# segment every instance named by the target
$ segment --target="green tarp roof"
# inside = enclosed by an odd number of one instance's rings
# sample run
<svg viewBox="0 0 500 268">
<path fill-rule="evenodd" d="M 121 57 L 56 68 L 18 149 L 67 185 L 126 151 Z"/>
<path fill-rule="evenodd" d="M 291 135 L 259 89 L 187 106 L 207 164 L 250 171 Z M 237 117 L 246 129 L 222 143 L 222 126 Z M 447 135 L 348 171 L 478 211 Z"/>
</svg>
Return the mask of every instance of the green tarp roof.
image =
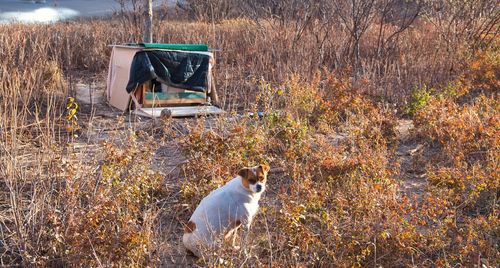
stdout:
<svg viewBox="0 0 500 268">
<path fill-rule="evenodd" d="M 205 52 L 208 51 L 208 45 L 206 44 L 172 44 L 152 43 L 130 43 L 127 45 L 140 46 L 147 48 L 168 49 L 176 50 L 195 51 L 201 51 Z"/>
</svg>

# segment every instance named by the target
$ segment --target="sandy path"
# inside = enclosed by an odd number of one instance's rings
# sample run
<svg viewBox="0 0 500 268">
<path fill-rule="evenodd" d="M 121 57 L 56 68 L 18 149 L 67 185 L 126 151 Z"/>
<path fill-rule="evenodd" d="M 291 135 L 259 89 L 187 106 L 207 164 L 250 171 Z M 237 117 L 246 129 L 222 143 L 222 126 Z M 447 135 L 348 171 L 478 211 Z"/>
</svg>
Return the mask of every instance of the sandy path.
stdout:
<svg viewBox="0 0 500 268">
<path fill-rule="evenodd" d="M 397 132 L 399 132 L 400 138 L 396 153 L 396 159 L 400 164 L 400 176 L 402 183 L 402 192 L 409 197 L 417 197 L 418 200 L 423 193 L 427 184 L 426 175 L 422 170 L 423 167 L 415 167 L 413 158 L 414 159 L 425 147 L 412 138 L 411 131 L 414 129 L 413 120 L 398 120 Z"/>
</svg>

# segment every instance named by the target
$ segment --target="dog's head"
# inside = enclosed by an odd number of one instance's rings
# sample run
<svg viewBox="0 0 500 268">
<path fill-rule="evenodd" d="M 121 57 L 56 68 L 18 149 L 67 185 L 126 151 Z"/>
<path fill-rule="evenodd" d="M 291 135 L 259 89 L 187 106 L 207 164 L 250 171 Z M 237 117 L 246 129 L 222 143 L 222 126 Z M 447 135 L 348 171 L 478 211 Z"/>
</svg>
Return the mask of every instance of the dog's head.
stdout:
<svg viewBox="0 0 500 268">
<path fill-rule="evenodd" d="M 264 192 L 267 179 L 267 175 L 270 169 L 269 165 L 259 165 L 259 166 L 244 168 L 239 171 L 238 174 L 242 179 L 242 183 L 244 187 L 248 189 L 254 193 L 260 193 Z"/>
</svg>

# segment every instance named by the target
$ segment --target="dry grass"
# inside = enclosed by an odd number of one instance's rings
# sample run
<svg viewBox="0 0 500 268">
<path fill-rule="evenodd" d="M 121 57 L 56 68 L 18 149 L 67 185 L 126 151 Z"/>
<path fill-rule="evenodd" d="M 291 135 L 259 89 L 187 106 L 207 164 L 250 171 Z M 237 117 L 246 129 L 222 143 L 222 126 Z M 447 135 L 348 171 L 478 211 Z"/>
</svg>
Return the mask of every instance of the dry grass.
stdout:
<svg viewBox="0 0 500 268">
<path fill-rule="evenodd" d="M 226 108 L 249 108 L 241 104 L 243 100 L 254 101 L 256 81 L 263 79 L 277 85 L 288 79 L 291 73 L 305 78 L 312 77 L 319 71 L 327 75 L 333 71 L 342 75 L 350 72 L 347 51 L 350 45 L 344 32 L 338 28 L 325 29 L 318 25 L 313 25 L 307 31 L 299 31 L 294 23 L 282 24 L 271 21 L 255 21 L 243 19 L 225 21 L 215 24 L 185 21 L 173 22 L 160 22 L 154 29 L 156 42 L 175 43 L 207 43 L 213 48 L 222 50 L 217 55 L 217 81 Z M 28 61 L 39 59 L 47 59 L 55 62 L 67 73 L 73 74 L 84 71 L 95 73 L 106 72 L 110 50 L 107 45 L 138 41 L 142 36 L 134 32 L 132 24 L 118 20 L 109 21 L 91 21 L 62 23 L 54 25 L 14 25 L 2 26 L 3 55 L 13 63 L 18 61 L 19 68 L 25 68 Z M 439 35 L 439 30 L 431 24 L 421 21 L 418 26 L 404 32 L 397 44 L 397 53 L 382 57 L 373 53 L 378 30 L 375 26 L 368 33 L 362 45 L 362 56 L 364 64 L 364 79 L 372 81 L 363 85 L 363 91 L 401 103 L 407 100 L 407 96 L 415 86 L 427 85 L 433 86 L 454 76 L 461 68 L 459 47 L 450 53 L 445 41 Z M 324 33 L 331 33 L 335 38 L 323 40 Z M 9 49 L 14 46 L 20 49 Z"/>
<path fill-rule="evenodd" d="M 197 22 L 161 22 L 155 29 L 158 42 L 203 42 L 222 50 L 217 56 L 217 82 L 224 108 L 230 111 L 266 111 L 263 119 L 231 114 L 226 117 L 192 120 L 184 130 L 177 121 L 167 121 L 144 132 L 137 130 L 144 125 L 130 118 L 116 122 L 114 117 L 108 127 L 115 135 L 94 134 L 97 123 L 77 109 L 79 119 L 68 116 L 67 97 L 74 94 L 74 78 L 105 72 L 110 51 L 107 44 L 136 41 L 138 30 L 117 20 L 72 22 L 49 25 L 0 25 L 0 234 L 0 265 L 53 266 L 67 265 L 114 266 L 153 266 L 168 261 L 169 254 L 176 255 L 182 224 L 205 194 L 224 183 L 241 166 L 264 162 L 272 165 L 269 186 L 250 236 L 244 239 L 244 251 L 236 252 L 223 248 L 199 264 L 209 266 L 269 265 L 274 266 L 410 266 L 499 265 L 498 179 L 498 47 L 484 51 L 462 65 L 457 63 L 468 53 L 464 46 L 456 45 L 451 52 L 439 48 L 444 46 L 437 27 L 421 21 L 398 39 L 398 52 L 381 59 L 371 54 L 375 34 L 370 29 L 361 47 L 365 71 L 362 81 L 353 86 L 342 53 L 348 45 L 340 29 L 322 29 L 314 25 L 299 35 L 293 24 L 237 19 L 213 24 Z M 380 97 L 402 104 L 411 100 L 416 128 L 415 139 L 424 144 L 424 150 L 414 157 L 415 166 L 421 168 L 430 185 L 416 201 L 402 192 L 396 149 L 398 144 L 397 111 L 404 108 L 380 101 Z M 177 174 L 156 165 L 157 155 L 165 145 L 180 149 L 186 161 Z M 411 99 L 411 91 L 424 85 L 432 88 L 426 98 Z M 320 44 L 317 37 L 325 31 L 337 37 Z M 177 265 L 187 263 L 182 257 L 175 260 Z"/>
</svg>

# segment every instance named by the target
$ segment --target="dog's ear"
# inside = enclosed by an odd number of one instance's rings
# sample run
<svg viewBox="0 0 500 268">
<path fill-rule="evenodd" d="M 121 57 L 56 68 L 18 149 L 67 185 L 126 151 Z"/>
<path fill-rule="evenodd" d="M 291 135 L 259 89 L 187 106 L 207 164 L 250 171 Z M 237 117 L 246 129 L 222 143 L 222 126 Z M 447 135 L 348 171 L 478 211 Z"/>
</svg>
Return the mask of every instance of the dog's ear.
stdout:
<svg viewBox="0 0 500 268">
<path fill-rule="evenodd" d="M 270 166 L 266 165 L 267 164 L 263 164 L 259 166 L 262 168 L 262 169 L 264 173 L 268 173 L 270 170 Z"/>
<path fill-rule="evenodd" d="M 247 178 L 248 176 L 249 169 L 247 168 L 242 168 L 244 169 L 240 169 L 238 172 L 238 175 L 243 178 Z"/>
</svg>

